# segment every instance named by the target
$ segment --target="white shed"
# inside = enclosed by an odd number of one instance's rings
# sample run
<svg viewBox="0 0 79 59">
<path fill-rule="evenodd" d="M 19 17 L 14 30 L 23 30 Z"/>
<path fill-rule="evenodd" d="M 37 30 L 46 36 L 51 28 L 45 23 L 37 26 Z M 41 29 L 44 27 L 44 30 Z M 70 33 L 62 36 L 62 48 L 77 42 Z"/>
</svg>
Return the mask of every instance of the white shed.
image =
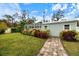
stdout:
<svg viewBox="0 0 79 59">
<path fill-rule="evenodd" d="M 34 25 L 35 24 L 31 24 L 31 26 L 35 26 L 32 28 L 36 28 L 36 25 L 39 29 L 45 29 L 45 27 L 49 29 L 50 30 L 50 34 L 51 36 L 55 36 L 59 37 L 60 32 L 64 30 L 74 30 L 79 31 L 79 21 L 77 20 L 72 20 L 68 21 L 54 21 L 51 23 L 39 23 L 41 24 L 38 23 Z M 30 25 L 26 25 L 29 26 L 30 28 Z M 40 27 L 38 27 L 38 26 L 39 26 Z"/>
<path fill-rule="evenodd" d="M 58 21 L 50 23 L 44 24 L 42 25 L 42 29 L 46 28 L 45 27 L 46 25 L 47 27 L 50 31 L 50 35 L 55 36 L 59 36 L 60 32 L 64 30 L 74 30 L 79 31 L 79 21 L 77 20 L 73 20 L 71 21 L 59 21 L 61 22 Z"/>
</svg>

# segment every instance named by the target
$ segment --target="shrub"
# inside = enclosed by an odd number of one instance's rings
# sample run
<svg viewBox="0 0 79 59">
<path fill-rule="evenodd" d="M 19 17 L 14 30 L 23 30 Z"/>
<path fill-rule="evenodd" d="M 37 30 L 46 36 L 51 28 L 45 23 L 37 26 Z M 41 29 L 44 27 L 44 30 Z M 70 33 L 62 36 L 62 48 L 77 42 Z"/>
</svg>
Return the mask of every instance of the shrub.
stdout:
<svg viewBox="0 0 79 59">
<path fill-rule="evenodd" d="M 6 31 L 2 29 L 1 31 L 0 29 L 0 34 L 2 34 Z"/>
<path fill-rule="evenodd" d="M 22 34 L 28 35 L 32 35 L 31 32 L 33 31 L 30 29 L 24 29 L 22 32 Z"/>
<path fill-rule="evenodd" d="M 26 29 L 28 30 L 23 30 L 22 33 L 26 35 L 28 35 L 35 36 L 35 37 L 47 39 L 49 36 L 48 31 L 44 31 L 36 29 Z"/>
<path fill-rule="evenodd" d="M 17 26 L 16 28 L 18 29 L 18 32 L 22 32 L 23 28 L 22 30 L 21 26 Z"/>
<path fill-rule="evenodd" d="M 20 29 L 16 27 L 12 27 L 11 30 L 12 33 L 19 32 L 20 32 Z"/>
<path fill-rule="evenodd" d="M 62 31 L 60 34 L 60 38 L 64 40 L 71 41 L 77 40 L 75 38 L 76 34 L 77 35 L 75 31 Z"/>
<path fill-rule="evenodd" d="M 40 30 L 35 30 L 34 35 L 35 37 L 39 37 Z"/>
<path fill-rule="evenodd" d="M 1 21 L 0 22 L 0 34 L 3 34 L 7 28 L 8 28 L 6 23 Z"/>
<path fill-rule="evenodd" d="M 32 35 L 32 33 L 33 29 L 28 29 L 28 35 Z"/>
<path fill-rule="evenodd" d="M 79 32 L 77 32 L 77 36 L 76 34 L 75 39 L 79 41 Z"/>
<path fill-rule="evenodd" d="M 31 33 L 32 36 L 34 36 L 34 34 L 36 30 L 37 29 L 33 29 Z"/>
<path fill-rule="evenodd" d="M 34 36 L 37 37 L 46 39 L 50 36 L 49 35 L 47 31 L 44 31 L 36 30 Z"/>
<path fill-rule="evenodd" d="M 20 32 L 23 33 L 21 34 L 27 35 L 28 30 L 27 32 L 27 30 L 24 30 Z"/>
<path fill-rule="evenodd" d="M 41 31 L 40 33 L 40 37 L 45 39 L 49 37 L 49 35 L 47 31 Z"/>
</svg>

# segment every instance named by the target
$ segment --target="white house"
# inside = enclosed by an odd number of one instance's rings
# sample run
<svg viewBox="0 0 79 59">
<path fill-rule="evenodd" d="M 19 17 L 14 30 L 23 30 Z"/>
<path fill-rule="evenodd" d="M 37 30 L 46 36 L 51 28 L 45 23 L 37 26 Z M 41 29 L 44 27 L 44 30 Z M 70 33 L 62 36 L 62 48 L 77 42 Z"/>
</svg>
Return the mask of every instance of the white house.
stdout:
<svg viewBox="0 0 79 59">
<path fill-rule="evenodd" d="M 34 28 L 45 29 L 45 27 L 50 30 L 50 35 L 53 36 L 59 36 L 60 32 L 64 30 L 74 30 L 79 31 L 79 21 L 77 20 L 69 20 L 67 21 L 54 21 L 50 23 L 39 23 L 27 25 L 28 28 Z M 26 27 L 26 26 L 25 25 L 25 27 Z"/>
</svg>

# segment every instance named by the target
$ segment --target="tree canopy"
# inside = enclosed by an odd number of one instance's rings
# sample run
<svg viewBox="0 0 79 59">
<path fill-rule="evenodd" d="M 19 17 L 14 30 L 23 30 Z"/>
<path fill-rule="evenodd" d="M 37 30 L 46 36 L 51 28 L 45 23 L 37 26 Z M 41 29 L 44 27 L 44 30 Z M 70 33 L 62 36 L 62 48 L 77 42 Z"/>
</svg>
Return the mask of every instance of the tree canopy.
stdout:
<svg viewBox="0 0 79 59">
<path fill-rule="evenodd" d="M 59 9 L 58 11 L 53 14 L 52 19 L 53 21 L 56 17 L 57 22 L 60 18 L 64 17 L 64 11 L 62 11 Z"/>
</svg>

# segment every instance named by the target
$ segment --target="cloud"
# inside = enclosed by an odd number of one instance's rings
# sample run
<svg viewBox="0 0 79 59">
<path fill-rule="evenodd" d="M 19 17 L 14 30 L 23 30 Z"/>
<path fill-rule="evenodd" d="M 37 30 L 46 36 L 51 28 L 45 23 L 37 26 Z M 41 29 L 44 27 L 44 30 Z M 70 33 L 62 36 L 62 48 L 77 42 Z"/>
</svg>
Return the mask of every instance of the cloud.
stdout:
<svg viewBox="0 0 79 59">
<path fill-rule="evenodd" d="M 56 11 L 60 9 L 60 10 L 64 10 L 67 9 L 68 4 L 54 4 L 56 5 L 52 5 L 52 11 Z M 62 5 L 63 5 L 63 6 L 62 7 Z"/>
<path fill-rule="evenodd" d="M 51 16 L 49 15 L 48 15 L 44 18 L 47 20 L 51 20 Z"/>
<path fill-rule="evenodd" d="M 66 17 L 70 17 L 73 18 L 79 15 L 78 12 L 79 14 L 79 4 L 77 3 L 75 4 L 74 2 L 70 8 L 71 9 L 73 10 L 69 12 L 68 12 L 66 16 Z"/>
<path fill-rule="evenodd" d="M 52 6 L 52 11 L 55 10 L 59 10 L 61 8 L 61 4 L 57 4 Z"/>
<path fill-rule="evenodd" d="M 70 13 L 67 14 L 70 15 L 75 14 L 76 10 L 77 9 L 73 9 Z"/>
<path fill-rule="evenodd" d="M 39 20 L 43 20 L 43 17 L 41 16 L 36 16 L 36 19 Z"/>
<path fill-rule="evenodd" d="M 1 3 L 0 6 L 0 18 L 3 18 L 3 15 L 7 14 L 11 15 L 17 12 L 18 12 L 20 15 L 21 11 L 19 4 L 13 3 Z"/>
<path fill-rule="evenodd" d="M 25 5 L 31 5 L 33 3 L 22 3 Z"/>
<path fill-rule="evenodd" d="M 79 3 L 77 3 L 76 6 L 79 11 Z"/>
<path fill-rule="evenodd" d="M 64 4 L 62 8 L 60 9 L 63 10 L 67 9 L 68 4 Z"/>
<path fill-rule="evenodd" d="M 35 16 L 37 20 L 43 20 L 43 17 L 41 16 Z M 45 20 L 50 20 L 51 18 L 48 14 L 45 18 Z"/>
<path fill-rule="evenodd" d="M 64 13 L 65 17 L 68 17 L 71 18 L 69 17 L 73 18 L 77 16 L 78 14 L 79 16 L 78 12 L 79 14 L 79 3 L 71 3 L 61 4 L 63 3 L 59 4 L 60 3 L 53 5 L 52 6 L 52 11 L 56 11 L 60 9 L 61 10 L 65 10 L 67 12 Z"/>
<path fill-rule="evenodd" d="M 48 9 L 45 9 L 45 13 L 47 14 L 48 13 Z"/>
<path fill-rule="evenodd" d="M 33 12 L 32 10 L 30 14 L 33 15 L 39 13 L 39 11 L 33 10 Z"/>
<path fill-rule="evenodd" d="M 72 3 L 72 6 L 75 7 L 77 5 L 74 3 Z"/>
<path fill-rule="evenodd" d="M 38 15 L 39 17 L 38 13 L 39 15 L 39 11 L 35 10 L 34 10 L 30 12 L 29 17 L 32 18 L 33 16 L 37 18 Z"/>
</svg>

